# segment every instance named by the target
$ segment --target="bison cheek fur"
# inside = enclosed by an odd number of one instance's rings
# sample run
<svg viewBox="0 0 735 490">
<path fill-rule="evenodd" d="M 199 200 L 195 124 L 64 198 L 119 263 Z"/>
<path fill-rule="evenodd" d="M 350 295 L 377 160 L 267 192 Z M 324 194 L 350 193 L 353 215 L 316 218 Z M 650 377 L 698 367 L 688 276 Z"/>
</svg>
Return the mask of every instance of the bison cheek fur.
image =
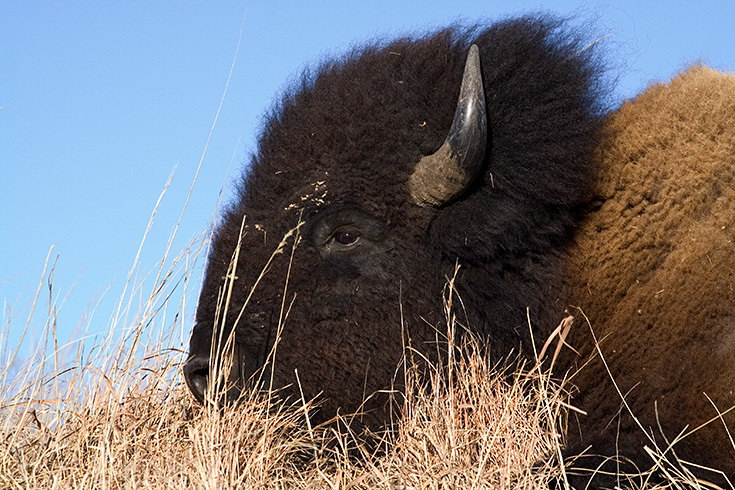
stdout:
<svg viewBox="0 0 735 490">
<path fill-rule="evenodd" d="M 391 239 L 381 223 L 354 204 L 340 203 L 305 219 L 304 224 L 272 262 L 254 291 L 236 327 L 236 376 L 230 380 L 243 387 L 242 379 L 260 378 L 260 386 L 280 390 L 282 396 L 310 399 L 319 396 L 319 409 L 311 414 L 315 424 L 337 415 L 365 412 L 359 423 L 376 428 L 383 426 L 396 406 L 395 395 L 403 390 L 403 374 L 398 370 L 408 338 L 409 324 L 414 342 L 436 344 L 437 333 L 427 325 L 438 323 L 427 317 L 415 322 L 405 321 L 403 316 L 419 319 L 426 308 L 426 289 L 431 289 L 440 297 L 443 282 L 435 280 L 440 275 L 424 264 L 438 263 L 435 259 L 405 246 L 407 238 L 394 229 L 390 231 Z M 212 323 L 205 320 L 197 323 L 191 343 L 191 356 L 204 355 L 211 347 Z M 245 302 L 242 291 L 237 291 L 229 307 L 234 310 L 226 324 L 227 333 Z M 233 288 L 241 288 L 240 283 L 253 284 L 260 270 L 245 265 Z M 262 235 L 255 233 L 253 244 L 247 237 L 240 246 L 244 251 L 259 247 L 270 252 L 276 247 L 263 247 Z M 360 239 L 355 243 L 339 244 L 334 235 L 345 229 Z M 266 363 L 273 349 L 276 361 Z M 291 258 L 293 240 L 299 241 Z M 236 396 L 239 390 L 233 390 L 229 395 Z"/>
<path fill-rule="evenodd" d="M 289 241 L 284 253 L 277 255 L 256 288 L 236 327 L 235 376 L 229 379 L 237 388 L 228 392 L 231 398 L 239 395 L 239 389 L 260 379 L 260 387 L 281 390 L 280 395 L 294 399 L 319 397 L 319 408 L 311 414 L 312 422 L 320 423 L 338 414 L 365 413 L 352 426 L 380 429 L 399 412 L 405 380 L 401 365 L 406 346 L 416 346 L 427 359 L 436 360 L 446 343 L 441 314 L 427 303 L 427 290 L 440 301 L 446 277 L 452 273 L 453 264 L 446 264 L 446 273 L 428 264 L 442 264 L 433 250 L 423 251 L 411 246 L 410 238 L 395 230 L 391 234 L 397 243 L 390 239 L 369 243 L 365 234 L 361 234 L 357 248 L 374 250 L 329 251 L 320 237 L 312 234 L 313 229 L 318 232 L 321 220 L 308 219 L 291 262 Z M 197 324 L 191 342 L 190 355 L 203 354 L 211 349 L 212 323 L 205 321 Z M 226 336 L 244 302 L 232 300 Z M 259 271 L 246 268 L 235 280 L 252 284 Z M 277 339 L 274 362 L 266 363 Z M 353 230 L 364 229 L 352 219 L 349 226 Z M 282 331 L 277 332 L 283 303 Z M 246 239 L 241 247 L 250 245 Z"/>
</svg>

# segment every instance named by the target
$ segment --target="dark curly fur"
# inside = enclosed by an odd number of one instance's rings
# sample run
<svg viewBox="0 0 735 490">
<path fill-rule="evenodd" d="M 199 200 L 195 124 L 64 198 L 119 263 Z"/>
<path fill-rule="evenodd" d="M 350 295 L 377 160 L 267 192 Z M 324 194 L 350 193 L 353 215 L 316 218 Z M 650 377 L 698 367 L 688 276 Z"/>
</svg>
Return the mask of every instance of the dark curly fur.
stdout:
<svg viewBox="0 0 735 490">
<path fill-rule="evenodd" d="M 537 338 L 545 338 L 560 319 L 566 303 L 559 302 L 565 258 L 576 210 L 593 179 L 591 154 L 597 145 L 601 118 L 599 68 L 594 53 L 555 20 L 531 17 L 467 29 L 449 28 L 427 36 L 367 46 L 318 68 L 289 91 L 267 120 L 250 167 L 238 189 L 238 199 L 226 212 L 215 232 L 191 341 L 191 360 L 208 360 L 215 319 L 237 243 L 242 240 L 224 331 L 226 335 L 236 320 L 236 381 L 239 385 L 267 363 L 276 387 L 286 387 L 284 395 L 319 397 L 323 402 L 314 422 L 364 409 L 363 423 L 376 428 L 386 423 L 391 389 L 401 390 L 403 381 L 399 366 L 407 342 L 430 358 L 441 351 L 444 319 L 441 304 L 442 290 L 458 263 L 457 288 L 462 299 L 468 327 L 488 341 L 496 359 L 515 351 L 528 354 L 528 310 Z M 471 43 L 479 45 L 487 108 L 489 142 L 482 173 L 461 199 L 442 207 L 417 207 L 408 192 L 408 178 L 421 156 L 435 152 L 446 138 L 454 113 L 465 60 Z M 302 224 L 276 255 L 250 297 L 251 289 L 282 238 L 302 220 Z M 266 362 L 278 335 L 275 363 Z M 592 413 L 589 418 L 605 421 L 614 414 Z"/>
<path fill-rule="evenodd" d="M 293 258 L 286 304 L 295 296 L 278 347 L 275 377 L 278 387 L 294 383 L 297 367 L 305 397 L 323 395 L 322 418 L 359 409 L 365 395 L 391 388 L 403 350 L 402 324 L 419 351 L 436 351 L 436 330 L 442 323 L 441 292 L 457 261 L 462 268 L 457 283 L 474 330 L 484 334 L 500 357 L 519 347 L 528 337 L 526 306 L 541 326 L 544 300 L 560 276 L 558 248 L 567 238 L 572 219 L 571 212 L 589 182 L 589 155 L 594 145 L 598 121 L 597 94 L 590 88 L 597 74 L 587 53 L 553 21 L 526 18 L 473 29 L 450 28 L 420 39 L 404 38 L 383 46 L 369 46 L 323 66 L 287 94 L 268 119 L 250 168 L 239 189 L 239 199 L 226 213 L 215 233 L 191 343 L 191 354 L 208 354 L 218 297 L 245 217 L 245 228 L 229 311 L 233 322 L 267 260 L 285 234 L 303 217 L 302 238 Z M 471 42 L 480 47 L 489 123 L 490 144 L 484 172 L 464 199 L 442 208 L 421 208 L 411 201 L 406 181 L 421 156 L 438 150 L 451 124 L 466 56 Z M 256 289 L 237 328 L 237 343 L 244 370 L 248 375 L 263 364 L 275 336 L 290 253 L 279 254 Z M 324 246 L 334 229 L 349 223 L 358 229 L 363 241 L 353 250 L 330 253 Z M 367 407 L 374 422 L 384 422 L 384 399 L 377 398 Z"/>
</svg>

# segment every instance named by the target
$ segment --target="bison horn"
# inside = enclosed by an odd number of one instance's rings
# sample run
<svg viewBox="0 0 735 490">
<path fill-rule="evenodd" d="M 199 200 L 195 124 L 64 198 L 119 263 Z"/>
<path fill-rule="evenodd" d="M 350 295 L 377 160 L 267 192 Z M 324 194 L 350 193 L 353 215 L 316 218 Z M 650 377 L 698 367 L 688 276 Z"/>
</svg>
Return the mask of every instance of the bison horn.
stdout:
<svg viewBox="0 0 735 490">
<path fill-rule="evenodd" d="M 487 121 L 484 90 L 480 65 L 479 51 L 477 45 L 472 45 L 467 58 L 457 106 L 451 128 L 445 141 L 436 153 L 422 157 L 409 179 L 410 194 L 419 206 L 437 206 L 451 202 L 463 194 L 481 169 L 487 145 Z"/>
</svg>

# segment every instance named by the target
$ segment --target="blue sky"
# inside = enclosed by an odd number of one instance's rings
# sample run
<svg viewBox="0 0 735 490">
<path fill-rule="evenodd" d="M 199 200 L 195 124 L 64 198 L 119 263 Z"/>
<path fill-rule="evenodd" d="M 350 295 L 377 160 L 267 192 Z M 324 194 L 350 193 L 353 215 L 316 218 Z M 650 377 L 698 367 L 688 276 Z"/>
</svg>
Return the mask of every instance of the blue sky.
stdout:
<svg viewBox="0 0 735 490">
<path fill-rule="evenodd" d="M 541 9 L 579 17 L 578 24 L 590 23 L 609 54 L 611 72 L 619 81 L 614 95 L 620 99 L 634 95 L 653 80 L 665 79 L 698 58 L 720 69 L 735 71 L 735 2 L 728 0 L 693 2 L 472 1 L 271 2 L 0 1 L 0 295 L 3 325 L 10 324 L 10 345 L 19 339 L 51 246 L 56 263 L 51 301 L 56 307 L 59 341 L 80 335 L 79 325 L 93 333 L 105 333 L 156 202 L 175 166 L 174 178 L 162 201 L 140 257 L 141 275 L 155 268 L 181 212 L 225 88 L 242 24 L 242 40 L 228 91 L 189 204 L 173 245 L 173 255 L 206 231 L 234 155 L 232 174 L 237 174 L 253 145 L 262 116 L 286 81 L 328 53 L 338 54 L 359 41 L 438 27 L 454 21 L 492 19 Z M 30 326 L 36 330 L 43 328 L 50 295 L 45 288 Z M 190 329 L 198 284 L 191 284 L 182 323 L 184 330 Z M 204 261 L 200 258 L 194 269 L 200 276 Z M 84 312 L 96 307 L 93 317 Z"/>
</svg>

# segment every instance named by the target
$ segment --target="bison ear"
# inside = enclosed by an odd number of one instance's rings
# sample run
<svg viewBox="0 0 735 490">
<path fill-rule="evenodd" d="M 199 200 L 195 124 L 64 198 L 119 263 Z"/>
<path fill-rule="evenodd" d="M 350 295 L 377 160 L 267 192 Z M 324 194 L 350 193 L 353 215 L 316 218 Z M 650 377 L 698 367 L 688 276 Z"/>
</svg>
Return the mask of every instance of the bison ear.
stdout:
<svg viewBox="0 0 735 490">
<path fill-rule="evenodd" d="M 453 201 L 464 193 L 481 169 L 487 145 L 487 121 L 485 100 L 478 47 L 473 44 L 470 48 L 466 63 L 457 106 L 451 128 L 445 141 L 436 153 L 422 157 L 409 178 L 409 187 L 412 198 L 420 206 L 439 206 Z"/>
</svg>

